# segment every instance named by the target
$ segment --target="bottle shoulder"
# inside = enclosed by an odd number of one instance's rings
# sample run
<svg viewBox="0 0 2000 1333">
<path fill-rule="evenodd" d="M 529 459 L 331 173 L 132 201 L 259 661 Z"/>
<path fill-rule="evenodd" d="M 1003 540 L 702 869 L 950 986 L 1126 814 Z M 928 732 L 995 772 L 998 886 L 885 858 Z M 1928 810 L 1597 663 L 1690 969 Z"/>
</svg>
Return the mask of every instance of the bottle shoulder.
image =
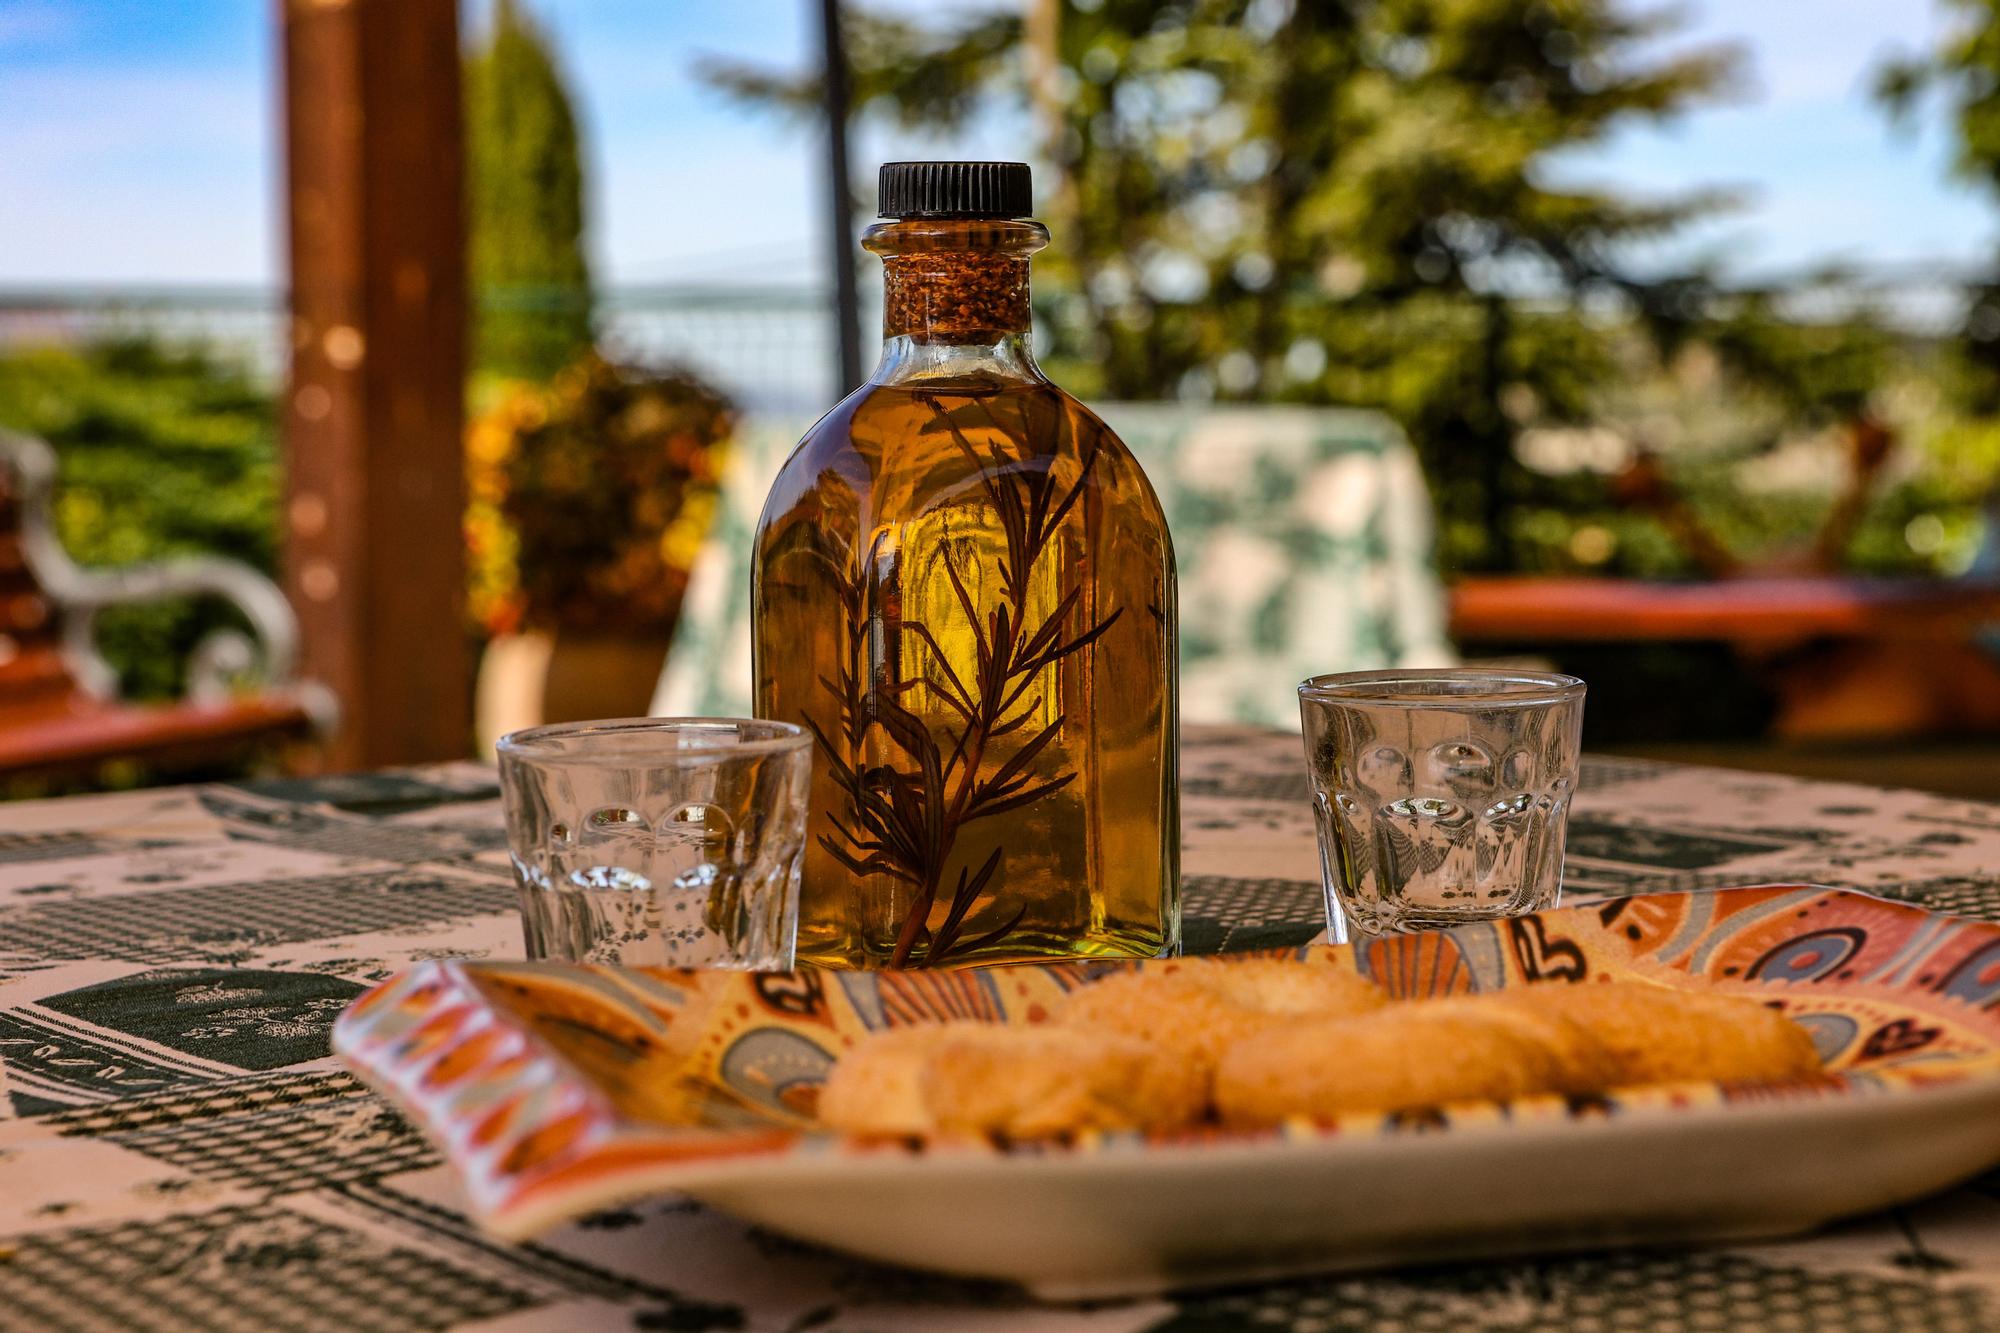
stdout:
<svg viewBox="0 0 2000 1333">
<path fill-rule="evenodd" d="M 1065 491 L 1072 487 L 1114 498 L 1118 515 L 1163 524 L 1159 503 L 1136 457 L 1111 428 L 1073 396 L 1043 379 L 995 386 L 981 383 L 871 384 L 855 392 L 809 428 L 782 466 L 767 498 L 759 531 L 786 520 L 853 522 L 861 529 L 907 520 L 940 507 L 989 503 L 992 484 L 1036 486 L 1044 479 Z"/>
<path fill-rule="evenodd" d="M 862 385 L 812 423 L 782 461 L 767 492 L 758 527 L 760 534 L 771 526 L 774 520 L 796 509 L 819 488 L 829 470 L 840 471 L 842 462 L 854 452 L 851 436 L 851 421 L 856 405 L 868 395 L 871 386 Z"/>
<path fill-rule="evenodd" d="M 1010 461 L 1081 458 L 1094 454 L 1136 467 L 1135 455 L 1107 423 L 1072 394 L 1045 380 L 994 387 L 981 383 L 870 384 L 862 386 L 806 429 L 779 472 L 815 474 L 849 454 L 891 466 L 914 455 L 968 453 L 1003 466 Z"/>
</svg>

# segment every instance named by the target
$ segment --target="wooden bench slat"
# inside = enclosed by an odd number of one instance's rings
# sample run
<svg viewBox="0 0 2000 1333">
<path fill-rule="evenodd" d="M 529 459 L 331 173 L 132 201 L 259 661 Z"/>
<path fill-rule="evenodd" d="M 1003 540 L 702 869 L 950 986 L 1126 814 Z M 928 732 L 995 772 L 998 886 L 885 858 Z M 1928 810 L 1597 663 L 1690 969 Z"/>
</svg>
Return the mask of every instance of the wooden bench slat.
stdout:
<svg viewBox="0 0 2000 1333">
<path fill-rule="evenodd" d="M 41 774 L 85 768 L 114 759 L 127 758 L 157 763 L 221 759 L 263 740 L 310 737 L 315 726 L 305 707 L 281 696 L 258 696 L 216 705 L 186 703 L 158 706 L 90 702 L 78 704 L 73 696 L 69 707 L 53 710 L 0 710 L 0 775 Z"/>
</svg>

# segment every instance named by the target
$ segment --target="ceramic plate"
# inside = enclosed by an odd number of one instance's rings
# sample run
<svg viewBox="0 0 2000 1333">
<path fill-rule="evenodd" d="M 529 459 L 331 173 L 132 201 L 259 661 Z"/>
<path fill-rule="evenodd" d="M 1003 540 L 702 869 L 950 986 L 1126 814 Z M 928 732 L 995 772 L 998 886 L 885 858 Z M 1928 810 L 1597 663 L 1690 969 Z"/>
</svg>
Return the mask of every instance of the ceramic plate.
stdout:
<svg viewBox="0 0 2000 1333">
<path fill-rule="evenodd" d="M 914 1149 L 858 1146 L 814 1131 L 816 1087 L 841 1048 L 869 1030 L 955 1018 L 1031 1022 L 1049 1002 L 1108 968 L 1057 964 L 930 974 L 801 973 L 766 976 L 617 971 L 540 964 L 424 963 L 358 998 L 336 1026 L 335 1045 L 354 1068 L 429 1130 L 461 1177 L 476 1216 L 510 1239 L 634 1196 L 680 1190 L 756 1223 L 877 1260 L 1021 1283 L 1051 1298 L 1107 1295 L 1327 1269 L 1636 1242 L 1777 1236 L 1930 1192 L 2000 1162 L 2000 929 L 1839 890 L 1785 886 L 1619 899 L 1509 921 L 1353 945 L 1357 965 L 1402 997 L 1480 991 L 1525 983 L 1639 975 L 1757 997 L 1805 1023 L 1836 1077 L 1826 1088 L 1769 1090 L 1691 1084 L 1599 1097 L 1356 1117 L 1259 1134 L 1103 1135 L 1064 1145 Z"/>
</svg>

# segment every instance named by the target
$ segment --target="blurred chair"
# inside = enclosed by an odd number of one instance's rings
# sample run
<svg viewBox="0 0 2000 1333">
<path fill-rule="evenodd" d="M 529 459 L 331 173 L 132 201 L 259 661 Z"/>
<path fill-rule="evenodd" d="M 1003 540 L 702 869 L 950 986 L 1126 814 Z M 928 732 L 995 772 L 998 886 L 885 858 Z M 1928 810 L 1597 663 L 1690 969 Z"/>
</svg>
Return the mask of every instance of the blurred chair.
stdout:
<svg viewBox="0 0 2000 1333">
<path fill-rule="evenodd" d="M 1178 559 L 1181 715 L 1189 722 L 1238 722 L 1298 727 L 1296 685 L 1309 675 L 1335 671 L 1448 664 L 1456 660 L 1445 633 L 1445 597 L 1433 565 L 1433 510 L 1415 452 L 1392 420 L 1371 411 L 1287 406 L 1190 407 L 1182 404 L 1113 404 L 1096 409 L 1136 453 L 1164 507 Z"/>
<path fill-rule="evenodd" d="M 1340 670 L 1445 664 L 1455 660 L 1445 634 L 1445 598 L 1432 564 L 1432 511 L 1415 454 L 1392 421 L 1371 412 L 1293 407 L 1199 407 L 1177 404 L 1108 404 L 1096 409 L 1135 452 L 1162 501 L 1178 556 L 1182 717 L 1191 722 L 1245 722 L 1297 727 L 1296 684 L 1309 674 Z M 714 530 L 694 570 L 653 711 L 673 715 L 747 715 L 752 711 L 748 593 L 754 531 L 771 481 L 809 421 L 758 420 L 745 424 L 735 445 Z"/>
<path fill-rule="evenodd" d="M 275 584 L 247 565 L 218 557 L 192 557 L 110 570 L 82 569 L 71 560 L 54 533 L 50 514 L 56 469 L 52 450 L 38 439 L 0 430 L 0 776 L 75 776 L 120 759 L 161 767 L 222 763 L 273 743 L 302 741 L 332 729 L 332 696 L 294 678 L 298 631 L 291 608 Z M 95 618 L 105 607 L 191 597 L 216 596 L 239 609 L 251 632 L 217 631 L 197 645 L 188 667 L 189 691 L 185 699 L 157 706 L 119 701 L 116 675 L 95 648 Z M 236 682 L 253 676 L 259 683 L 254 693 L 238 691 Z"/>
</svg>

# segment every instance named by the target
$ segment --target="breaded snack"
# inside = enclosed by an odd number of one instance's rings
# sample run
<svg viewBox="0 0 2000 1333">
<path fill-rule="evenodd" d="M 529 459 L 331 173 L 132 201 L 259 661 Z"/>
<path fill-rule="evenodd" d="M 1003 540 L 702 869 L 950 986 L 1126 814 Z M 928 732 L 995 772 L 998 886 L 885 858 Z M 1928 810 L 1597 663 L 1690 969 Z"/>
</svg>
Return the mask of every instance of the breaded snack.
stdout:
<svg viewBox="0 0 2000 1333">
<path fill-rule="evenodd" d="M 924 1025 L 871 1034 L 839 1057 L 819 1091 L 816 1113 L 821 1122 L 833 1128 L 883 1135 L 914 1136 L 932 1132 L 937 1121 L 928 1108 L 923 1087 L 924 1069 L 947 1035 L 948 1025 Z"/>
<path fill-rule="evenodd" d="M 1602 1087 L 1697 1080 L 1731 1083 L 1765 1083 L 1809 1080 L 1823 1071 L 1809 1034 L 1781 1013 L 1751 999 L 1630 981 L 1599 984 L 1539 984 L 1500 991 L 1492 1001 L 1536 1016 L 1564 1018 L 1590 1032 L 1608 1053 L 1610 1064 Z"/>
<path fill-rule="evenodd" d="M 1558 1024 L 1523 1023 L 1517 1016 L 1474 1000 L 1449 999 L 1394 1005 L 1355 1018 L 1287 1023 L 1242 1042 L 1223 1055 L 1215 1081 L 1215 1102 L 1223 1124 L 1243 1129 L 1274 1124 L 1294 1115 L 1330 1117 L 1349 1112 L 1392 1111 L 1479 1100 L 1502 1101 L 1564 1088 L 1574 1077 L 1559 1039 L 1567 1032 Z"/>
<path fill-rule="evenodd" d="M 1272 958 L 1232 961 L 1218 958 L 1185 959 L 1168 977 L 1182 977 L 1207 987 L 1237 1003 L 1267 1013 L 1283 1015 L 1360 1013 L 1390 1003 L 1387 993 L 1366 977 L 1342 967 Z"/>
<path fill-rule="evenodd" d="M 1353 1016 L 1388 1004 L 1388 995 L 1364 977 L 1341 968 L 1276 959 L 1191 959 L 1114 975 L 1074 992 L 1051 1016 L 1061 1026 L 1116 1033 L 1154 1043 L 1209 1074 L 1229 1048 L 1258 1033 L 1302 1019 Z"/>
<path fill-rule="evenodd" d="M 1016 1138 L 1052 1137 L 1086 1130 L 1173 1129 L 1193 1123 L 1204 1112 L 1206 1087 L 1200 1075 L 1147 1043 L 1118 1035 L 1047 1026 L 955 1022 L 893 1030 L 868 1037 L 838 1061 L 819 1095 L 819 1117 L 830 1127 L 858 1134 L 888 1136 L 995 1135 Z"/>
<path fill-rule="evenodd" d="M 1112 976 L 1069 995 L 1046 1025 L 956 1023 L 898 1029 L 866 1038 L 837 1063 L 819 1098 L 821 1120 L 839 1130 L 878 1136 L 996 1135 L 1017 1138 L 1051 1137 L 1093 1129 L 1167 1130 L 1189 1126 L 1210 1113 L 1227 1127 L 1256 1129 L 1296 1116 L 1328 1117 L 1672 1082 L 1772 1083 L 1815 1079 L 1822 1069 L 1806 1030 L 1756 1000 L 1640 982 L 1530 985 L 1479 995 L 1395 1003 L 1365 979 L 1340 968 L 1274 960 L 1187 960 Z"/>
<path fill-rule="evenodd" d="M 1426 1007 L 1444 1005 L 1462 1007 L 1484 1021 L 1502 1023 L 1543 1049 L 1552 1059 L 1546 1070 L 1547 1086 L 1541 1090 L 1575 1095 L 1598 1092 L 1616 1083 L 1619 1065 L 1613 1053 L 1593 1031 L 1564 1014 L 1518 1005 L 1498 1004 L 1505 991 L 1483 995 L 1422 1002 Z"/>
</svg>

